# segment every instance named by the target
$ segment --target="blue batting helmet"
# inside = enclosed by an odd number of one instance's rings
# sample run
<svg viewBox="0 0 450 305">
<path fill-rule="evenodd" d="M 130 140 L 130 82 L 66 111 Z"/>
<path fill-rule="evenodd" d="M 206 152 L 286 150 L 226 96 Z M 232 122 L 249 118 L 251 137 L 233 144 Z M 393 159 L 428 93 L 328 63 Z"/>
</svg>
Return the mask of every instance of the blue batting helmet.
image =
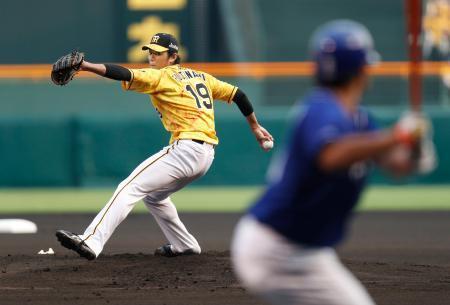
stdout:
<svg viewBox="0 0 450 305">
<path fill-rule="evenodd" d="M 367 28 L 361 24 L 350 20 L 336 20 L 327 23 L 319 27 L 314 33 L 311 39 L 310 46 L 314 60 L 316 64 L 316 77 L 319 83 L 323 85 L 337 85 L 345 83 L 360 72 L 365 65 L 376 63 L 379 59 L 379 54 L 375 51 L 372 37 Z"/>
</svg>

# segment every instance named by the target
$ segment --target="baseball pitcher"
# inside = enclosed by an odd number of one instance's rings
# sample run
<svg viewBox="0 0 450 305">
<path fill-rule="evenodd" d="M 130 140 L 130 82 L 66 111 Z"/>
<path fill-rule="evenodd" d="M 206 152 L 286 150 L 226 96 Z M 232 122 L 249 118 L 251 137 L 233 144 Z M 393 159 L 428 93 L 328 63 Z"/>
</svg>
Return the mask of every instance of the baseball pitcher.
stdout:
<svg viewBox="0 0 450 305">
<path fill-rule="evenodd" d="M 195 237 L 189 233 L 179 217 L 170 195 L 206 173 L 212 164 L 214 157 L 214 148 L 219 142 L 215 131 L 214 108 L 214 100 L 221 100 L 230 103 L 235 102 L 246 119 L 257 141 L 264 150 L 268 149 L 267 142 L 272 143 L 273 139 L 270 133 L 258 123 L 251 104 L 243 91 L 204 72 L 185 68 L 180 65 L 179 44 L 171 34 L 159 33 L 152 37 L 150 43 L 143 46 L 142 50 L 148 52 L 149 68 L 129 69 L 113 64 L 97 64 L 86 61 L 82 53 L 74 52 L 62 57 L 54 64 L 51 76 L 54 83 L 58 85 L 66 85 L 79 70 L 91 72 L 107 78 L 121 81 L 123 89 L 148 94 L 166 130 L 171 133 L 170 144 L 143 162 L 123 181 L 119 185 L 110 200 L 81 235 L 62 230 L 56 232 L 57 238 L 64 247 L 75 251 L 81 256 L 91 260 L 99 256 L 108 240 L 116 228 L 129 213 L 141 198 L 160 227 L 169 242 L 155 250 L 155 254 L 169 257 L 190 254 L 200 254 L 201 248 Z"/>
</svg>

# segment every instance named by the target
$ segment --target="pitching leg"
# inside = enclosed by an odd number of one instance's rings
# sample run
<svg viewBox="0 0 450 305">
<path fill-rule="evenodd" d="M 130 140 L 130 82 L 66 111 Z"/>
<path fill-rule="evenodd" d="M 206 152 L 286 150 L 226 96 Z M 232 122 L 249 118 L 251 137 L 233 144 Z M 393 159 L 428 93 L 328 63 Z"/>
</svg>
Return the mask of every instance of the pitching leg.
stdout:
<svg viewBox="0 0 450 305">
<path fill-rule="evenodd" d="M 175 252 L 183 252 L 186 250 L 191 249 L 195 253 L 200 253 L 201 249 L 197 241 L 193 235 L 189 233 L 179 217 L 175 206 L 169 197 L 163 200 L 156 202 L 151 196 L 147 196 L 143 200 L 146 206 L 154 217 Z"/>
</svg>

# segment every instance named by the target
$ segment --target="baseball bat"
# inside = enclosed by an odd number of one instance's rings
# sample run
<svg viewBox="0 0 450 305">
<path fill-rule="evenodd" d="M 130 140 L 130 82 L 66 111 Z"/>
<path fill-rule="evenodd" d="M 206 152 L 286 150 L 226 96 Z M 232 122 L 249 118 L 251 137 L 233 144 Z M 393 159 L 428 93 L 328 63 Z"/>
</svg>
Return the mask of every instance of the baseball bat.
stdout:
<svg viewBox="0 0 450 305">
<path fill-rule="evenodd" d="M 421 63 L 422 59 L 421 44 L 421 32 L 422 10 L 422 0 L 404 0 L 405 4 L 407 25 L 407 39 L 409 62 L 409 78 L 408 82 L 409 100 L 412 111 L 420 111 L 422 100 L 422 82 Z"/>
</svg>

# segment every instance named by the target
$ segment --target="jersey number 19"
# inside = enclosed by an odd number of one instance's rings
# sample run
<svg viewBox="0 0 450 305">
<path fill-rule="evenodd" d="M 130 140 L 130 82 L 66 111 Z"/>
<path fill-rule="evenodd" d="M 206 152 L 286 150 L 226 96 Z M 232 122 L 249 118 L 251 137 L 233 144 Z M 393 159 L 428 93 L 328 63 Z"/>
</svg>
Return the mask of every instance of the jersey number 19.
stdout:
<svg viewBox="0 0 450 305">
<path fill-rule="evenodd" d="M 198 83 L 195 87 L 195 91 L 194 88 L 193 89 L 191 85 L 186 85 L 186 90 L 190 92 L 195 99 L 196 101 L 197 106 L 199 109 L 202 108 L 202 105 L 203 104 L 207 109 L 212 109 L 212 102 L 206 86 L 202 83 Z M 202 98 L 201 102 L 203 103 L 201 104 L 200 102 L 200 98 Z"/>
</svg>

